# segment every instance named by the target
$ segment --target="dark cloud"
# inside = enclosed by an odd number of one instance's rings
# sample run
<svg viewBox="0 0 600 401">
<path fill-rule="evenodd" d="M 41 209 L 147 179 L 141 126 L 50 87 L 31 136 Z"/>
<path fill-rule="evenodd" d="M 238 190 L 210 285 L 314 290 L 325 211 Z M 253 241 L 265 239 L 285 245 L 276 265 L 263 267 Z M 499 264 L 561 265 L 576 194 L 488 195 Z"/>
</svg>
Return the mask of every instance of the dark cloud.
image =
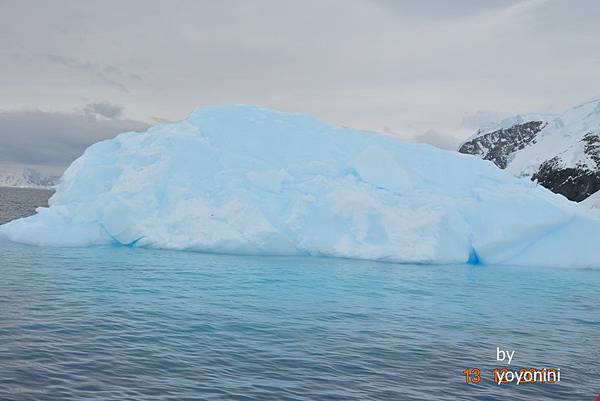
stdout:
<svg viewBox="0 0 600 401">
<path fill-rule="evenodd" d="M 20 110 L 16 111 L 0 111 L 0 162 L 5 162 L 38 166 L 58 169 L 66 167 L 90 145 L 98 141 L 112 137 L 121 132 L 145 130 L 149 125 L 133 120 L 97 118 L 92 115 L 81 112 L 67 113 L 55 113 L 37 110 Z"/>
</svg>

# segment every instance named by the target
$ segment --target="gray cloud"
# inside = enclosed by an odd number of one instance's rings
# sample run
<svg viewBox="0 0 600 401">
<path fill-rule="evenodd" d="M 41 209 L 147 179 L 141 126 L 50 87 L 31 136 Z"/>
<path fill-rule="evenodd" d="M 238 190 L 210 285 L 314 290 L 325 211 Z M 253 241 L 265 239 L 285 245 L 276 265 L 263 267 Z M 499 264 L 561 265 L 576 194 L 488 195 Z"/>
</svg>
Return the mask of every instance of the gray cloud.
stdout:
<svg viewBox="0 0 600 401">
<path fill-rule="evenodd" d="M 137 121 L 117 119 L 98 119 L 88 114 L 74 112 L 70 113 L 56 113 L 37 110 L 0 111 L 0 162 L 4 162 L 37 166 L 46 169 L 59 170 L 65 167 L 81 154 L 86 147 L 100 140 L 110 138 L 121 132 L 145 130 L 148 125 Z"/>
<path fill-rule="evenodd" d="M 459 144 L 459 140 L 452 136 L 447 134 L 443 134 L 434 130 L 429 130 L 423 133 L 413 136 L 412 141 L 418 143 L 425 143 L 430 144 L 442 149 L 451 150 L 456 150 Z"/>
<path fill-rule="evenodd" d="M 105 85 L 124 92 L 130 92 L 125 83 L 128 80 L 143 81 L 139 74 L 126 72 L 115 66 L 111 65 L 103 65 L 94 63 L 87 61 L 81 61 L 74 58 L 53 54 L 35 54 L 34 56 L 50 63 L 59 65 L 79 73 L 87 77 L 91 82 Z"/>
<path fill-rule="evenodd" d="M 492 10 L 502 10 L 516 5 L 522 0 L 490 0 L 486 1 L 476 0 L 455 0 L 451 1 L 443 0 L 414 1 L 410 2 L 394 0 L 370 0 L 373 4 L 378 5 L 400 15 L 406 15 L 412 18 L 416 18 L 428 20 L 446 20 L 450 18 L 459 18 L 470 17 L 483 14 Z"/>
<path fill-rule="evenodd" d="M 50 109 L 68 113 L 82 104 L 100 98 L 126 107 L 128 118 L 151 122 L 156 115 L 165 120 L 180 120 L 197 106 L 236 103 L 258 104 L 283 110 L 307 112 L 335 124 L 375 130 L 385 127 L 407 139 L 431 131 L 454 138 L 465 137 L 473 133 L 474 120 L 464 119 L 475 110 L 503 111 L 508 114 L 558 111 L 600 95 L 598 38 L 600 34 L 600 4 L 595 0 L 579 0 L 576 6 L 567 1 L 547 0 L 428 0 L 306 0 L 301 2 L 272 0 L 177 1 L 135 0 L 124 2 L 113 0 L 81 2 L 62 0 L 0 2 L 0 109 Z"/>
<path fill-rule="evenodd" d="M 173 123 L 176 121 L 168 119 L 156 116 L 152 116 L 151 118 L 153 122 L 159 123 L 160 124 L 164 124 Z"/>
<path fill-rule="evenodd" d="M 122 116 L 123 112 L 123 107 L 106 101 L 90 103 L 84 107 L 83 111 L 87 114 L 94 116 L 98 115 L 107 118 L 118 118 Z"/>
<path fill-rule="evenodd" d="M 508 116 L 508 114 L 495 111 L 485 110 L 478 110 L 474 113 L 465 115 L 462 119 L 461 127 L 475 132 L 478 128 L 484 128 L 491 124 L 497 123 L 501 121 Z"/>
</svg>

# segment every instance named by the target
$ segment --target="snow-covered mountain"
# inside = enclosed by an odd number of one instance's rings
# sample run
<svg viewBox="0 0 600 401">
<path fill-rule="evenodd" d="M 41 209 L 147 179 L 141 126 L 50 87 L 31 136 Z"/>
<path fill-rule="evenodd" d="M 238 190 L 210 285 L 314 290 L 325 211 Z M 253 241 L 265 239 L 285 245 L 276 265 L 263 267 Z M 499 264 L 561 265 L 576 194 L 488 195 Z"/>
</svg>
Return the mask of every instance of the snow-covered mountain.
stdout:
<svg viewBox="0 0 600 401">
<path fill-rule="evenodd" d="M 12 166 L 0 166 L 0 187 L 11 187 L 34 188 L 50 188 L 58 183 L 59 177 L 55 176 L 46 175 L 28 167 Z"/>
<path fill-rule="evenodd" d="M 460 146 L 459 152 L 475 155 L 483 159 L 492 161 L 501 168 L 506 169 L 518 177 L 528 177 L 555 192 L 561 194 L 574 201 L 582 201 L 600 189 L 600 99 L 571 108 L 562 114 L 524 114 L 505 120 L 498 124 L 479 131 Z"/>
</svg>

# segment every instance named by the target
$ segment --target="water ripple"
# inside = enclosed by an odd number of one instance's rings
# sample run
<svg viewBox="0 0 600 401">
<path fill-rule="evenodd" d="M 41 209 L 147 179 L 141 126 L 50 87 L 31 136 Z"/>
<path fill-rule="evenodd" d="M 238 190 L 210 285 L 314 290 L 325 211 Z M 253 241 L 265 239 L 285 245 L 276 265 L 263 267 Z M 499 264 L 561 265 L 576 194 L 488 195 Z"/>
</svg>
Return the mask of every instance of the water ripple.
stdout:
<svg viewBox="0 0 600 401">
<path fill-rule="evenodd" d="M 50 249 L 0 242 L 0 400 L 328 400 L 558 400 L 593 399 L 598 390 L 600 270 L 497 268 L 458 266 L 405 266 L 333 259 L 240 257 L 120 248 Z M 498 386 L 487 382 L 466 386 L 462 369 L 479 366 L 484 372 L 500 365 L 494 361 L 496 345 L 516 350 L 516 367 L 560 367 L 563 379 L 559 385 Z"/>
</svg>

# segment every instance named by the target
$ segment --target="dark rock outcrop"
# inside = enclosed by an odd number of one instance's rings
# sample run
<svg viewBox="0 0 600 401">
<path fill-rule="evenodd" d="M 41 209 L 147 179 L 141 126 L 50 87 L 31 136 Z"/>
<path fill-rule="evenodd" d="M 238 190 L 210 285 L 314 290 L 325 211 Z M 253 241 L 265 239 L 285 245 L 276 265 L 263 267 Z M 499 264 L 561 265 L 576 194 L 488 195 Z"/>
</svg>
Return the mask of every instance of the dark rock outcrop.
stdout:
<svg viewBox="0 0 600 401">
<path fill-rule="evenodd" d="M 573 201 L 579 202 L 585 199 L 594 193 L 600 190 L 600 170 L 592 170 L 580 164 L 575 167 L 560 167 L 565 164 L 558 156 L 542 163 L 539 169 L 531 178 L 538 181 L 538 183 L 556 193 L 561 194 Z"/>
<path fill-rule="evenodd" d="M 478 136 L 466 142 L 460 147 L 459 152 L 468 154 L 477 155 L 485 160 L 489 160 L 493 162 L 502 169 L 506 169 L 509 156 L 518 151 L 535 142 L 536 136 L 547 124 L 542 121 L 531 121 L 522 124 L 518 124 L 506 129 L 502 129 Z"/>
<path fill-rule="evenodd" d="M 561 157 L 561 150 L 557 149 L 557 155 L 542 162 L 537 170 L 530 178 L 534 181 L 556 193 L 561 194 L 571 200 L 579 202 L 600 190 L 600 135 L 590 131 L 571 146 L 583 146 L 582 159 L 570 165 Z M 505 169 L 513 155 L 526 147 L 534 145 L 538 134 L 548 125 L 544 121 L 531 121 L 521 124 L 517 124 L 509 128 L 503 129 L 480 135 L 466 142 L 460 147 L 459 152 L 474 155 L 493 162 L 500 168 Z"/>
<path fill-rule="evenodd" d="M 552 191 L 563 195 L 571 200 L 579 202 L 585 199 L 594 193 L 600 190 L 600 138 L 599 134 L 589 132 L 581 140 L 584 145 L 584 153 L 592 162 L 588 164 L 578 163 L 573 167 L 565 167 L 565 162 L 558 156 L 543 162 L 538 170 L 531 178 Z"/>
</svg>

